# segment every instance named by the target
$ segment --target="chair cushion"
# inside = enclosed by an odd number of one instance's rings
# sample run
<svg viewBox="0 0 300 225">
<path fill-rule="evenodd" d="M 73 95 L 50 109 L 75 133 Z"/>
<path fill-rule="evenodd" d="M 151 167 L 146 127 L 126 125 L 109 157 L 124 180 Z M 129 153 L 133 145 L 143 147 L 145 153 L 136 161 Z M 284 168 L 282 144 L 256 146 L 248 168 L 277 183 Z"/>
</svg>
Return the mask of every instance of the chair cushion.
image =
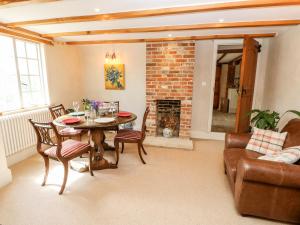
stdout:
<svg viewBox="0 0 300 225">
<path fill-rule="evenodd" d="M 87 149 L 89 146 L 89 144 L 74 140 L 70 139 L 63 142 L 62 141 L 62 146 L 61 153 L 62 157 L 66 158 L 70 158 L 79 153 L 83 153 L 87 151 Z M 57 156 L 56 152 L 57 148 L 58 147 L 54 146 L 44 151 L 45 154 L 51 157 L 56 158 L 57 158 Z"/>
<path fill-rule="evenodd" d="M 133 141 L 137 140 L 141 140 L 142 138 L 142 133 L 143 132 L 134 130 L 126 129 L 122 129 L 124 130 L 120 130 L 115 137 L 115 140 L 123 141 L 124 140 Z"/>
<path fill-rule="evenodd" d="M 268 155 L 276 154 L 274 153 L 281 151 L 287 135 L 287 132 L 282 133 L 276 132 L 270 130 L 266 130 L 255 128 L 254 127 L 254 131 L 248 144 L 245 149 L 253 151 L 263 154 Z"/>
</svg>

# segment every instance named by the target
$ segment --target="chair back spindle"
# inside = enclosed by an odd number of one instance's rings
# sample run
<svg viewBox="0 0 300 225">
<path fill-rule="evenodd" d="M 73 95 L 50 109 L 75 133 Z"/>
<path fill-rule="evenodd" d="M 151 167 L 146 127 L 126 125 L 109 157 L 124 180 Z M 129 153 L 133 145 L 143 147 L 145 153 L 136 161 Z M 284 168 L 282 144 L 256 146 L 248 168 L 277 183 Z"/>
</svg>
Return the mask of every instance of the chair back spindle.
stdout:
<svg viewBox="0 0 300 225">
<path fill-rule="evenodd" d="M 57 158 L 61 158 L 60 149 L 61 151 L 62 141 L 61 137 L 59 134 L 55 126 L 52 122 L 44 123 L 34 121 L 31 119 L 29 119 L 29 121 L 33 127 L 35 131 L 37 139 L 37 151 L 41 154 L 43 154 L 43 152 L 41 148 L 42 144 L 50 146 L 57 146 L 58 155 L 59 157 Z M 52 137 L 53 135 L 51 134 L 53 131 L 54 137 Z M 54 139 L 58 140 L 55 143 Z"/>
<path fill-rule="evenodd" d="M 143 118 L 142 127 L 141 129 L 143 138 L 145 138 L 146 134 L 146 122 L 148 115 L 150 111 L 150 109 L 151 108 L 147 107 L 144 114 Z"/>
<path fill-rule="evenodd" d="M 63 104 L 59 104 L 61 105 L 50 106 L 49 109 L 50 112 L 53 119 L 55 119 L 63 115 L 67 114 L 65 107 L 64 108 Z"/>
</svg>

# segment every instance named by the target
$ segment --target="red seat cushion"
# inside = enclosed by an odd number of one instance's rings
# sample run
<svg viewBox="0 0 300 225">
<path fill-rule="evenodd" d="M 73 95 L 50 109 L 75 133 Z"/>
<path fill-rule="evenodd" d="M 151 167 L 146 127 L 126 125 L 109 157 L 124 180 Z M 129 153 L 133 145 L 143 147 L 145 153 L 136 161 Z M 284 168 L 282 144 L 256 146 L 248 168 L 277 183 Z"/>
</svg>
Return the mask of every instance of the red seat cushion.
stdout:
<svg viewBox="0 0 300 225">
<path fill-rule="evenodd" d="M 61 155 L 65 158 L 69 158 L 79 153 L 83 153 L 86 152 L 86 151 L 90 144 L 70 139 L 63 142 L 62 143 Z M 52 147 L 44 151 L 45 154 L 51 157 L 56 158 L 57 156 L 56 151 L 57 153 L 57 147 L 55 146 Z"/>
<path fill-rule="evenodd" d="M 125 129 L 121 130 L 120 130 L 115 137 L 115 140 L 123 141 L 124 140 L 133 141 L 137 140 L 141 140 L 142 138 L 142 132 L 140 131 Z"/>
</svg>

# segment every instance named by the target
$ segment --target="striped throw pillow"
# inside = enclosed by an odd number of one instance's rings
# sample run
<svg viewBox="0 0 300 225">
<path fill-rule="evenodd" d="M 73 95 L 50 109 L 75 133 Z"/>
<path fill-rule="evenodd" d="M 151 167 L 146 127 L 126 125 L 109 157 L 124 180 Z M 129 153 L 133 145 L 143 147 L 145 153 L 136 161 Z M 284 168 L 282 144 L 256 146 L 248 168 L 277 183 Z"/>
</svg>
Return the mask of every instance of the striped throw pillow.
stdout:
<svg viewBox="0 0 300 225">
<path fill-rule="evenodd" d="M 272 155 L 276 153 L 277 152 L 282 151 L 282 147 L 285 141 L 287 134 L 287 132 L 280 133 L 269 130 L 265 130 L 256 128 L 254 128 L 254 131 L 249 142 L 246 147 L 247 150 L 251 150 L 266 155 Z"/>
<path fill-rule="evenodd" d="M 264 156 L 259 157 L 258 159 L 271 161 L 280 162 L 291 164 L 296 163 L 299 159 L 300 161 L 300 146 L 293 146 L 295 147 L 290 147 L 285 149 L 284 150 L 271 156 L 266 155 Z"/>
</svg>

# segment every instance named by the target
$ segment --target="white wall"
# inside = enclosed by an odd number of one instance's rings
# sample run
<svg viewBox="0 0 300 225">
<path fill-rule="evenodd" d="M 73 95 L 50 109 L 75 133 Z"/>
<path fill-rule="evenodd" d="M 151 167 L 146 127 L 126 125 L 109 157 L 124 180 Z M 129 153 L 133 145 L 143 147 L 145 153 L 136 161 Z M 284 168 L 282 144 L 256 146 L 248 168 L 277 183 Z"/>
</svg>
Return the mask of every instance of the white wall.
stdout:
<svg viewBox="0 0 300 225">
<path fill-rule="evenodd" d="M 82 97 L 93 99 L 98 99 L 106 101 L 120 101 L 120 110 L 129 111 L 135 113 L 138 117 L 136 124 L 136 128 L 140 129 L 146 105 L 146 43 L 139 43 L 137 44 L 126 44 L 104 45 L 96 45 L 82 46 L 78 47 L 79 56 L 81 64 L 82 81 L 81 86 L 83 88 Z M 104 62 L 106 51 L 117 51 L 120 55 L 121 63 L 125 65 L 125 90 L 106 90 L 104 86 Z"/>
<path fill-rule="evenodd" d="M 4 146 L 2 140 L 2 134 L 0 130 L 0 188 L 6 185 L 11 182 L 12 178 L 11 171 L 7 168 L 7 164 L 5 156 L 5 151 Z"/>
<path fill-rule="evenodd" d="M 58 104 L 63 103 L 67 108 L 72 106 L 72 102 L 75 100 L 81 100 L 82 93 L 81 76 L 81 65 L 79 60 L 78 49 L 72 46 L 58 45 L 53 46 L 45 45 L 45 57 L 47 72 L 50 103 L 51 104 Z"/>
<path fill-rule="evenodd" d="M 210 98 L 213 82 L 213 75 L 212 77 L 213 70 L 213 66 L 215 66 L 214 59 L 214 41 L 210 40 L 205 41 L 196 41 L 195 46 L 195 65 L 193 85 L 192 116 L 192 121 L 191 136 L 196 138 L 200 137 L 203 133 L 208 132 L 209 128 L 209 115 L 210 111 L 209 109 L 211 98 Z"/>
<path fill-rule="evenodd" d="M 287 32 L 286 32 L 270 40 L 270 48 L 268 64 L 267 69 L 267 73 L 266 82 L 264 90 L 264 96 L 263 107 L 266 109 L 275 110 L 282 114 L 287 110 L 291 109 L 295 109 L 300 111 L 300 103 L 299 99 L 300 89 L 300 32 L 300 26 L 290 28 Z M 281 125 L 282 125 L 294 116 L 290 115 L 285 117 Z"/>
</svg>

